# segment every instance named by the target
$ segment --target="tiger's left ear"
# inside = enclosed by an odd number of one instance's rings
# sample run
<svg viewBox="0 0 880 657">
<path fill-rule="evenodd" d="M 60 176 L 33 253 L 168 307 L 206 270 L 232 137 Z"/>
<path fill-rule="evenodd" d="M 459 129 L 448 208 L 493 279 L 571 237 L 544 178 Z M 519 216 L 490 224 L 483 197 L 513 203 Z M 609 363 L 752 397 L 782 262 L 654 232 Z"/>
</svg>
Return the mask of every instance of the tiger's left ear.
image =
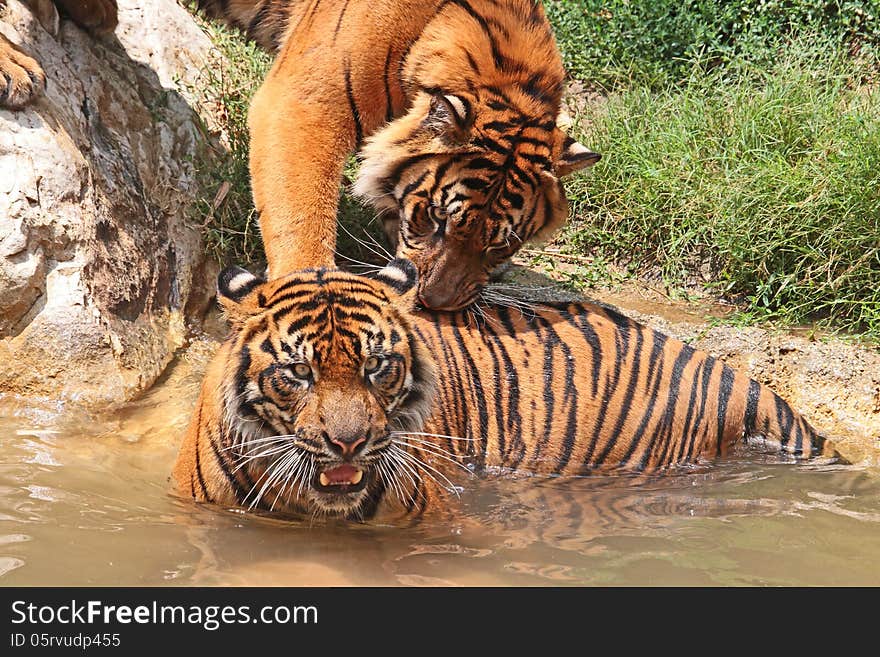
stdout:
<svg viewBox="0 0 880 657">
<path fill-rule="evenodd" d="M 473 118 L 469 101 L 459 96 L 438 92 L 431 95 L 428 114 L 424 121 L 423 125 L 454 140 L 463 140 L 467 135 L 473 122 Z"/>
<path fill-rule="evenodd" d="M 563 134 L 563 141 L 561 153 L 554 165 L 554 173 L 559 179 L 576 171 L 584 169 L 593 165 L 601 159 L 601 155 L 590 150 L 569 136 Z"/>
<path fill-rule="evenodd" d="M 235 327 L 239 327 L 251 316 L 258 313 L 262 308 L 260 301 L 260 295 L 257 290 L 265 281 L 244 269 L 236 266 L 226 267 L 219 275 L 217 283 L 217 298 L 231 323 Z"/>
<path fill-rule="evenodd" d="M 374 279 L 388 286 L 399 295 L 403 306 L 408 308 L 414 305 L 416 285 L 418 281 L 418 274 L 417 269 L 411 261 L 402 258 L 398 258 L 391 261 L 381 270 L 374 275 Z"/>
</svg>

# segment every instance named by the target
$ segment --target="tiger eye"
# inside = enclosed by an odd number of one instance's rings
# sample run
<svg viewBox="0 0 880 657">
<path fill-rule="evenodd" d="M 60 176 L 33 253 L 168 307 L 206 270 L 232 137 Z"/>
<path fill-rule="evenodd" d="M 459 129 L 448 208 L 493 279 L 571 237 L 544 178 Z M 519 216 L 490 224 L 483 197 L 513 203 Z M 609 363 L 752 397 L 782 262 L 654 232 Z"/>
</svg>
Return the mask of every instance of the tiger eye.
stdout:
<svg viewBox="0 0 880 657">
<path fill-rule="evenodd" d="M 367 373 L 373 372 L 378 369 L 380 362 L 379 358 L 375 356 L 372 356 L 367 358 L 364 364 L 364 368 Z"/>
<path fill-rule="evenodd" d="M 311 370 L 310 366 L 304 363 L 298 363 L 294 365 L 293 370 L 297 377 L 302 378 L 308 378 L 311 374 Z"/>
</svg>

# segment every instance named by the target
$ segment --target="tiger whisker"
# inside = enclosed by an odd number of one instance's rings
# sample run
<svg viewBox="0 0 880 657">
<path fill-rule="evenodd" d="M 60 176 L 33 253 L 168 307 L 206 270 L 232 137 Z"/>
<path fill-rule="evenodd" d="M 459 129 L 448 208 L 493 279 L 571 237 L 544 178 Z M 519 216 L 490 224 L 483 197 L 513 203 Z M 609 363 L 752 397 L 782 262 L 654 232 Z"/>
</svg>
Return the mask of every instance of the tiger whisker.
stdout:
<svg viewBox="0 0 880 657">
<path fill-rule="evenodd" d="M 271 448 L 271 449 L 262 451 L 256 454 L 244 454 L 240 455 L 238 465 L 233 469 L 233 473 L 236 473 L 249 463 L 257 459 L 264 458 L 277 454 L 281 454 L 290 450 L 290 446 L 284 445 L 283 446 Z"/>
<path fill-rule="evenodd" d="M 510 285 L 502 283 L 490 283 L 483 289 L 492 291 L 497 290 L 512 290 L 521 291 L 544 290 L 548 290 L 555 289 L 555 286 L 550 285 L 540 286 L 536 286 Z"/>
<path fill-rule="evenodd" d="M 469 306 L 466 309 L 467 327 L 470 328 L 471 319 L 473 319 L 477 327 L 479 327 L 479 322 L 476 313 L 473 308 Z"/>
<path fill-rule="evenodd" d="M 430 473 L 434 473 L 445 481 L 448 485 L 448 490 L 455 493 L 457 497 L 460 495 L 457 488 L 453 482 L 444 474 L 408 452 L 401 450 L 398 446 L 394 445 L 390 448 L 399 456 L 403 458 L 418 468 L 422 468 L 425 474 L 430 477 L 443 488 L 447 488 L 435 477 Z"/>
<path fill-rule="evenodd" d="M 413 492 L 409 497 L 409 501 L 414 501 L 417 494 L 421 494 L 424 499 L 424 495 L 419 489 L 418 482 L 422 481 L 422 477 L 416 469 L 396 454 L 389 452 L 385 454 L 389 460 L 389 467 L 396 471 L 400 471 L 410 482 L 413 488 Z M 401 496 L 401 501 L 406 503 L 402 495 Z"/>
<path fill-rule="evenodd" d="M 525 301 L 518 299 L 496 292 L 484 290 L 481 298 L 488 303 L 503 307 L 510 308 L 516 310 L 520 313 L 521 317 L 525 317 L 525 311 L 534 314 L 534 306 Z"/>
<path fill-rule="evenodd" d="M 368 267 L 365 265 L 350 265 L 349 268 L 355 273 L 359 275 L 371 275 L 381 271 L 382 268 L 378 267 L 379 266 Z M 353 271 L 357 269 L 359 271 Z"/>
<path fill-rule="evenodd" d="M 500 305 L 506 305 L 510 307 L 519 307 L 529 309 L 533 309 L 534 305 L 526 300 L 518 298 L 493 290 L 483 289 L 482 298 L 487 301 L 492 301 L 497 303 Z"/>
<path fill-rule="evenodd" d="M 301 476 L 299 482 L 297 489 L 297 493 L 299 496 L 302 492 L 304 486 L 312 479 L 314 474 L 315 464 L 314 460 L 309 459 L 307 470 L 304 466 L 302 474 L 306 476 Z"/>
<path fill-rule="evenodd" d="M 477 309 L 484 320 L 487 324 L 490 324 L 496 328 L 500 328 L 500 323 L 498 319 L 490 317 L 481 306 L 479 301 L 476 301 L 474 305 Z M 486 309 L 488 310 L 488 305 Z"/>
<path fill-rule="evenodd" d="M 380 250 L 389 261 L 394 259 L 394 255 L 389 252 L 372 234 L 365 230 L 363 232 L 365 236 L 373 245 Z M 375 214 L 368 224 L 372 224 L 378 217 L 380 215 Z"/>
<path fill-rule="evenodd" d="M 370 263 L 353 258 L 338 251 L 334 251 L 335 255 L 355 264 L 364 267 L 380 269 L 376 263 Z"/>
<path fill-rule="evenodd" d="M 223 451 L 229 451 L 235 449 L 240 449 L 258 445 L 263 446 L 277 442 L 284 442 L 297 437 L 298 436 L 292 434 L 290 435 L 278 435 L 251 439 L 235 443 L 235 444 L 222 448 Z"/>
<path fill-rule="evenodd" d="M 391 489 L 400 501 L 401 503 L 406 504 L 406 496 L 403 490 L 402 484 L 394 474 L 396 468 L 389 462 L 383 459 L 378 463 L 378 468 L 383 479 L 386 483 L 387 487 Z M 413 486 L 417 488 L 415 483 L 410 477 Z"/>
<path fill-rule="evenodd" d="M 420 449 L 427 453 L 428 453 L 437 458 L 440 458 L 457 466 L 470 474 L 473 474 L 465 465 L 459 462 L 454 459 L 437 452 L 435 452 L 423 446 L 420 446 L 416 449 Z M 401 441 L 395 441 L 396 444 L 406 446 L 408 443 Z"/>
<path fill-rule="evenodd" d="M 253 509 L 262 500 L 267 490 L 277 481 L 284 477 L 288 466 L 288 455 L 274 460 L 265 472 L 262 485 L 258 493 L 248 508 Z M 295 445 L 291 444 L 289 450 L 301 459 L 303 453 L 299 451 Z M 245 497 L 243 501 L 247 501 L 258 485 L 260 485 L 259 479 Z M 277 502 L 278 496 L 275 497 Z"/>
<path fill-rule="evenodd" d="M 455 458 L 465 458 L 467 455 L 459 455 L 444 449 L 441 446 L 434 442 L 407 436 L 402 436 L 405 443 L 412 443 L 420 446 L 424 446 L 436 449 L 443 453 Z"/>
<path fill-rule="evenodd" d="M 360 239 L 353 234 L 343 223 L 339 223 L 339 226 L 358 244 L 362 246 L 374 255 L 380 258 L 386 259 L 384 258 L 390 259 L 385 255 L 378 251 L 373 247 L 363 240 Z"/>
<path fill-rule="evenodd" d="M 478 440 L 474 438 L 466 438 L 448 435 L 416 431 L 402 431 L 400 432 L 391 432 L 392 435 L 404 435 L 423 436 L 441 438 L 460 441 L 473 442 Z"/>
<path fill-rule="evenodd" d="M 275 460 L 264 473 L 263 482 L 258 493 L 248 507 L 251 510 L 257 506 L 262 498 L 267 489 L 279 474 L 279 460 Z M 260 484 L 259 478 L 245 496 L 242 502 L 247 502 L 248 499 Z"/>
<path fill-rule="evenodd" d="M 285 476 L 283 478 L 282 484 L 277 493 L 270 507 L 270 511 L 273 511 L 279 499 L 283 494 L 290 481 L 293 469 L 297 463 L 301 460 L 302 456 L 298 453 L 291 450 L 291 453 L 283 457 L 284 465 L 282 470 Z"/>
<path fill-rule="evenodd" d="M 302 476 L 306 468 L 308 459 L 302 458 L 297 464 L 295 470 L 292 474 L 292 481 L 290 487 L 288 488 L 288 492 L 286 500 L 289 506 L 291 496 L 294 490 L 294 486 L 298 484 L 297 491 L 298 496 L 301 494 L 303 481 Z"/>
<path fill-rule="evenodd" d="M 422 450 L 435 452 L 439 454 L 443 454 L 451 458 L 466 458 L 462 455 L 456 454 L 445 449 L 433 442 L 416 439 L 411 437 L 405 438 L 396 438 L 392 441 L 399 445 L 408 445 L 413 447 L 418 450 Z"/>
</svg>

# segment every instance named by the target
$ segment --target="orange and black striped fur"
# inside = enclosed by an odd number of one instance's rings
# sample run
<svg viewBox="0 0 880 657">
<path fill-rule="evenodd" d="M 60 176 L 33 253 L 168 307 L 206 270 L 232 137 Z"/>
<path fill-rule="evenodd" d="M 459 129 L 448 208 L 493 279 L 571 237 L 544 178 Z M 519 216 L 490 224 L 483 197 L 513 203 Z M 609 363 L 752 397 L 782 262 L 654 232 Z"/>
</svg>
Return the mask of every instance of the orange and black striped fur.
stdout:
<svg viewBox="0 0 880 657">
<path fill-rule="evenodd" d="M 420 303 L 432 309 L 463 309 L 477 297 L 492 270 L 528 240 L 542 239 L 564 222 L 569 208 L 559 179 L 600 159 L 556 127 L 563 89 L 564 72 L 557 46 L 541 5 L 532 0 L 200 0 L 205 12 L 240 26 L 263 47 L 279 53 L 271 71 L 254 98 L 249 113 L 252 185 L 271 276 L 278 276 L 309 266 L 333 266 L 339 185 L 346 156 L 365 142 L 356 192 L 381 210 L 398 255 L 414 261 L 420 274 Z"/>
<path fill-rule="evenodd" d="M 22 52 L 17 46 L 0 34 L 0 107 L 16 109 L 23 107 L 42 92 L 46 83 L 46 76 L 38 61 Z M 52 0 L 23 0 L 24 4 L 28 5 L 47 30 L 53 32 L 57 29 L 58 15 L 54 5 L 58 6 L 79 25 L 97 34 L 112 32 L 117 24 L 117 11 L 116 0 L 54 0 L 54 4 Z M 5 6 L 5 0 L 0 0 L 0 11 Z"/>
<path fill-rule="evenodd" d="M 435 501 L 451 483 L 467 483 L 459 462 L 573 476 L 618 469 L 646 472 L 718 457 L 746 438 L 758 438 L 779 451 L 804 457 L 834 454 L 831 446 L 803 418 L 773 392 L 710 356 L 609 310 L 585 303 L 538 305 L 529 311 L 489 306 L 484 314 L 411 312 L 416 275 L 410 262 L 396 259 L 373 280 L 336 270 L 306 270 L 267 283 L 240 269 L 227 270 L 220 278 L 219 295 L 234 328 L 212 363 L 174 471 L 180 492 L 197 500 L 295 513 L 336 515 L 354 519 L 419 514 L 449 506 Z"/>
</svg>

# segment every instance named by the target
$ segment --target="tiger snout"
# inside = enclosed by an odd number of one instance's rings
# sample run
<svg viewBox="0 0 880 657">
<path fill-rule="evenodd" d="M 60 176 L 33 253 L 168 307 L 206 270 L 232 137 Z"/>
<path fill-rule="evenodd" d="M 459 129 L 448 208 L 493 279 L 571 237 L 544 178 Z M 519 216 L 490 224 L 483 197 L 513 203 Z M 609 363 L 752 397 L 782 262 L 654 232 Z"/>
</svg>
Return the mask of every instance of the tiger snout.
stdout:
<svg viewBox="0 0 880 657">
<path fill-rule="evenodd" d="M 324 438 L 331 450 L 336 452 L 345 459 L 349 459 L 356 455 L 367 442 L 368 437 L 357 432 L 353 435 L 339 436 L 331 436 L 325 432 Z"/>
<path fill-rule="evenodd" d="M 471 304 L 488 281 L 488 276 L 479 263 L 479 259 L 460 252 L 456 253 L 451 248 L 448 253 L 438 253 L 433 261 L 428 257 L 423 261 L 429 268 L 423 272 L 419 261 L 418 302 L 426 308 L 438 311 L 454 311 L 459 310 Z"/>
<path fill-rule="evenodd" d="M 384 413 L 367 392 L 340 388 L 327 393 L 317 408 L 313 416 L 313 425 L 323 440 L 323 446 L 328 455 L 332 458 L 350 461 L 368 453 L 376 438 L 385 434 L 386 419 Z"/>
</svg>

